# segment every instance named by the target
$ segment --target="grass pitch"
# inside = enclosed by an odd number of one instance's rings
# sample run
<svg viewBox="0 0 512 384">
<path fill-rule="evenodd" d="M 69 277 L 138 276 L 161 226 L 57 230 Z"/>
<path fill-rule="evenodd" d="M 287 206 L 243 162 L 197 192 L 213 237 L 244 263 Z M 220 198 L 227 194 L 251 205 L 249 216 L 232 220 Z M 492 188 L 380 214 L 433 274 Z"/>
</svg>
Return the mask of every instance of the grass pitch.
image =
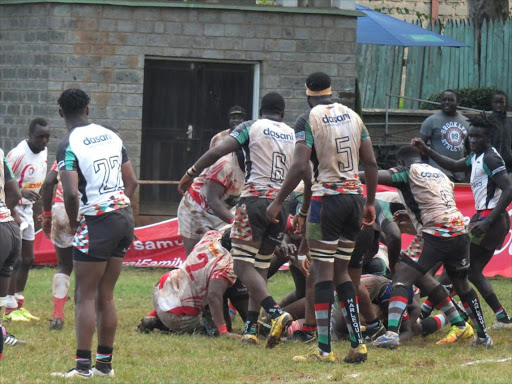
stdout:
<svg viewBox="0 0 512 384">
<path fill-rule="evenodd" d="M 369 361 L 360 365 L 349 365 L 341 362 L 329 365 L 319 363 L 301 364 L 292 362 L 293 355 L 309 352 L 314 347 L 300 344 L 280 344 L 273 350 L 266 350 L 263 343 L 255 347 L 241 345 L 238 341 L 200 336 L 178 336 L 155 333 L 147 335 L 137 333 L 135 328 L 139 321 L 152 307 L 151 298 L 152 286 L 165 270 L 142 270 L 125 268 L 115 291 L 119 322 L 114 353 L 114 366 L 116 375 L 115 379 L 97 378 L 93 382 L 140 383 L 289 383 L 398 383 L 512 383 L 512 331 L 490 331 L 496 346 L 490 350 L 469 347 L 468 343 L 438 346 L 434 343 L 448 332 L 448 327 L 425 339 L 417 338 L 394 351 L 369 348 Z M 55 269 L 43 268 L 31 270 L 25 294 L 27 310 L 42 318 L 40 322 L 7 324 L 8 330 L 27 342 L 26 347 L 4 347 L 4 357 L 0 362 L 0 383 L 50 383 L 66 381 L 49 377 L 51 371 L 64 371 L 73 367 L 75 354 L 74 311 L 72 300 L 68 301 L 64 329 L 60 331 L 48 331 L 52 310 L 51 283 Z M 506 308 L 512 312 L 512 280 L 493 279 L 493 286 Z M 271 291 L 277 299 L 292 289 L 293 283 L 288 273 L 280 273 L 270 281 Z M 333 347 L 337 357 L 342 359 L 349 347 L 348 341 L 334 342 Z M 488 324 L 494 323 L 494 316 L 486 304 L 482 302 Z M 235 327 L 239 333 L 243 325 L 238 317 Z"/>
</svg>

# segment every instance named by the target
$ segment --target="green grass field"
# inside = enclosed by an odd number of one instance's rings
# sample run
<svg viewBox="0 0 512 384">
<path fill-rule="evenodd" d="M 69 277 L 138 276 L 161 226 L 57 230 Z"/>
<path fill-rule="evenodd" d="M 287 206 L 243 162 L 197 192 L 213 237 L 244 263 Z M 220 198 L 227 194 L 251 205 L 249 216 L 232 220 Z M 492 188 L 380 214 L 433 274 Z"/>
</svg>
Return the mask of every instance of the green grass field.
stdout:
<svg viewBox="0 0 512 384">
<path fill-rule="evenodd" d="M 332 382 L 355 383 L 512 383 L 512 331 L 497 331 L 491 333 L 496 345 L 494 349 L 484 350 L 459 344 L 438 346 L 434 343 L 447 333 L 448 328 L 426 339 L 416 339 L 394 351 L 369 348 L 369 361 L 357 366 L 341 363 L 326 365 L 320 363 L 300 364 L 291 361 L 294 355 L 308 352 L 313 347 L 300 344 L 280 344 L 273 350 L 266 350 L 263 343 L 256 347 L 242 346 L 238 341 L 200 336 L 173 336 L 156 333 L 145 335 L 137 333 L 135 328 L 142 316 L 151 309 L 151 289 L 164 270 L 145 270 L 125 269 L 116 289 L 116 300 L 119 322 L 114 355 L 115 379 L 93 379 L 93 381 L 114 381 L 120 383 L 324 383 Z M 51 371 L 65 371 L 74 366 L 74 314 L 72 300 L 66 305 L 66 323 L 63 331 L 48 331 L 52 310 L 51 286 L 54 270 L 49 268 L 31 270 L 26 292 L 26 307 L 34 314 L 41 317 L 40 322 L 7 324 L 9 331 L 29 343 L 25 347 L 4 347 L 4 358 L 0 362 L 0 383 L 42 383 L 65 381 L 49 377 Z M 279 273 L 269 284 L 275 297 L 280 297 L 292 289 L 292 281 L 287 273 Z M 512 280 L 494 279 L 493 284 L 505 307 L 512 309 Z M 348 342 L 334 342 L 334 350 L 338 357 L 343 357 L 348 349 Z M 483 303 L 487 322 L 492 324 L 495 319 L 488 307 Z M 238 320 L 235 327 L 240 331 L 243 324 Z"/>
</svg>

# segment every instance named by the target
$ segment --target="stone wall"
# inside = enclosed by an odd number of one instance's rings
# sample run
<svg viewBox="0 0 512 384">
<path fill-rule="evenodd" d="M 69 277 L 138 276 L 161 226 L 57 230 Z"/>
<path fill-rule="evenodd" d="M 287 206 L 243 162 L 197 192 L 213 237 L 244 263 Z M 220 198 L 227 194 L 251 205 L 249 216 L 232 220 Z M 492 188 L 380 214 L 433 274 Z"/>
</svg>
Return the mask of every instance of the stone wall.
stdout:
<svg viewBox="0 0 512 384">
<path fill-rule="evenodd" d="M 118 128 L 138 173 L 140 157 L 143 82 L 145 57 L 180 58 L 259 62 L 261 66 L 260 96 L 269 91 L 279 91 L 287 100 L 286 120 L 290 125 L 307 106 L 304 95 L 304 80 L 310 72 L 321 70 L 332 75 L 335 94 L 353 98 L 355 74 L 355 18 L 333 14 L 276 13 L 227 9 L 200 9 L 165 7 L 158 8 L 144 7 L 68 4 L 0 5 L 0 144 L 6 153 L 25 137 L 30 120 L 36 117 L 46 117 L 51 123 L 50 161 L 52 160 L 56 145 L 65 132 L 63 122 L 58 113 L 57 99 L 63 90 L 70 87 L 79 87 L 88 92 L 92 99 L 90 120 Z"/>
</svg>

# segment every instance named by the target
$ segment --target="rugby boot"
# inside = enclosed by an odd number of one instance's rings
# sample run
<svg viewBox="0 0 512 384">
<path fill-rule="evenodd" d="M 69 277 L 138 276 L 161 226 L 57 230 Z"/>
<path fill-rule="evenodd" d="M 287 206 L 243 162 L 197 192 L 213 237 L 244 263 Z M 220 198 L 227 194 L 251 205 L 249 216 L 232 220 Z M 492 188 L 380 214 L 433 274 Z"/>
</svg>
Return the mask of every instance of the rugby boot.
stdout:
<svg viewBox="0 0 512 384">
<path fill-rule="evenodd" d="M 359 363 L 366 361 L 368 356 L 366 344 L 361 344 L 354 348 L 350 348 L 347 354 L 344 359 L 344 362 L 356 364 Z"/>
<path fill-rule="evenodd" d="M 282 335 L 293 320 L 292 316 L 286 312 L 283 311 L 281 315 L 275 319 L 272 319 L 270 333 L 266 344 L 266 348 L 274 348 L 280 341 Z"/>
<path fill-rule="evenodd" d="M 337 360 L 336 359 L 333 352 L 332 351 L 326 356 L 322 356 L 317 348 L 313 351 L 305 355 L 298 355 L 293 357 L 293 361 L 296 362 L 316 362 L 333 363 Z"/>
<path fill-rule="evenodd" d="M 437 345 L 444 344 L 455 343 L 461 340 L 466 339 L 472 338 L 474 333 L 473 328 L 466 322 L 464 327 L 460 329 L 457 325 L 453 325 L 447 336 L 436 343 Z"/>
</svg>

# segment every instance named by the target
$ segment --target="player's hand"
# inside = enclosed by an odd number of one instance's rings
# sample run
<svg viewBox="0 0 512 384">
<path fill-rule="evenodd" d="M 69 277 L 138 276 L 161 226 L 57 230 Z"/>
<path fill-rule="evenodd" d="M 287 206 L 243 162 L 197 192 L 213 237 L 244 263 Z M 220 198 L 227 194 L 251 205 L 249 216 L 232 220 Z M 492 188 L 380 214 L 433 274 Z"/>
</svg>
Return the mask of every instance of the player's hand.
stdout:
<svg viewBox="0 0 512 384">
<path fill-rule="evenodd" d="M 51 230 L 52 218 L 50 217 L 41 217 L 41 224 L 44 235 L 48 238 L 52 237 L 51 236 Z"/>
<path fill-rule="evenodd" d="M 180 194 L 184 196 L 185 194 L 189 189 L 193 182 L 193 179 L 195 179 L 189 176 L 189 175 L 185 173 L 183 177 L 181 179 L 178 186 L 178 190 Z"/>
<path fill-rule="evenodd" d="M 22 197 L 26 199 L 27 200 L 34 202 L 40 199 L 40 196 L 38 192 L 27 190 L 22 190 L 21 193 Z"/>
<path fill-rule="evenodd" d="M 397 223 L 407 222 L 411 222 L 411 219 L 407 211 L 405 210 L 397 210 L 393 215 L 393 221 Z"/>
<path fill-rule="evenodd" d="M 297 259 L 293 261 L 293 265 L 299 269 L 304 276 L 305 277 L 307 278 L 309 276 L 310 266 L 310 262 L 308 258 L 307 257 L 301 260 Z"/>
<path fill-rule="evenodd" d="M 69 223 L 69 234 L 74 235 L 76 234 L 78 226 L 79 226 L 79 222 L 76 220 L 70 220 Z"/>
<path fill-rule="evenodd" d="M 411 145 L 416 147 L 421 153 L 426 154 L 427 154 L 429 148 L 427 146 L 424 141 L 420 138 L 415 138 L 411 140 Z"/>
<path fill-rule="evenodd" d="M 292 224 L 294 229 L 294 233 L 297 234 L 301 234 L 303 230 L 306 219 L 298 214 L 294 216 L 292 220 Z"/>
<path fill-rule="evenodd" d="M 489 220 L 484 220 L 478 222 L 472 226 L 470 230 L 472 235 L 478 238 L 482 236 L 489 231 L 490 227 L 490 223 Z"/>
<path fill-rule="evenodd" d="M 281 210 L 282 204 L 277 203 L 275 199 L 267 208 L 266 211 L 266 216 L 268 220 L 272 223 L 279 223 L 279 220 L 276 219 Z"/>
<path fill-rule="evenodd" d="M 241 335 L 229 332 L 228 332 L 221 335 L 220 336 L 230 339 L 241 339 Z"/>
<path fill-rule="evenodd" d="M 375 222 L 376 216 L 375 206 L 371 205 L 365 204 L 363 213 L 362 226 L 367 227 L 371 226 Z"/>
</svg>

